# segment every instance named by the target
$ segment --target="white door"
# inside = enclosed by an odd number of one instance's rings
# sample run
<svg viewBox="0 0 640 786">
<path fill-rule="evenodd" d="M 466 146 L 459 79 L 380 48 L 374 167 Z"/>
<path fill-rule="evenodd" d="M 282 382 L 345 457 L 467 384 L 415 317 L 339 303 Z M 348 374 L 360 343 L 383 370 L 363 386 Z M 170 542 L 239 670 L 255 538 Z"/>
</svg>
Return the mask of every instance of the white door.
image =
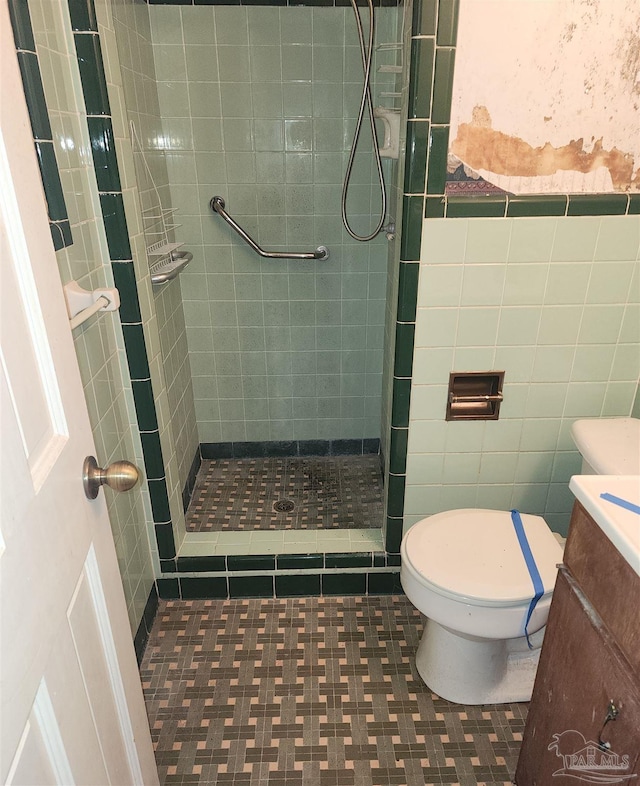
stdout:
<svg viewBox="0 0 640 786">
<path fill-rule="evenodd" d="M 0 529 L 0 783 L 39 786 L 158 784 L 158 779 L 119 572 L 103 492 L 92 502 L 85 497 L 81 480 L 83 459 L 95 451 L 48 224 L 44 201 L 10 27 L 6 0 L 0 0 L 0 214 L 1 266 L 0 313 L 1 514 Z M 114 319 L 113 313 L 95 318 Z"/>
</svg>

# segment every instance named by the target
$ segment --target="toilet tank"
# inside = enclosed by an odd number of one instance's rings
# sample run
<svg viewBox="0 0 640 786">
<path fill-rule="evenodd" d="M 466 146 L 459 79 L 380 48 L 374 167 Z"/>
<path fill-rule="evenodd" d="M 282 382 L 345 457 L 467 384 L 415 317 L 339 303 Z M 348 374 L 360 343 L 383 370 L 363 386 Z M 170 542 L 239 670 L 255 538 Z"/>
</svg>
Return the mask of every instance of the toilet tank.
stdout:
<svg viewBox="0 0 640 786">
<path fill-rule="evenodd" d="M 616 418 L 582 419 L 574 422 L 571 429 L 572 437 L 583 458 L 582 474 L 617 475 L 640 475 L 640 420 L 635 418 Z"/>
</svg>

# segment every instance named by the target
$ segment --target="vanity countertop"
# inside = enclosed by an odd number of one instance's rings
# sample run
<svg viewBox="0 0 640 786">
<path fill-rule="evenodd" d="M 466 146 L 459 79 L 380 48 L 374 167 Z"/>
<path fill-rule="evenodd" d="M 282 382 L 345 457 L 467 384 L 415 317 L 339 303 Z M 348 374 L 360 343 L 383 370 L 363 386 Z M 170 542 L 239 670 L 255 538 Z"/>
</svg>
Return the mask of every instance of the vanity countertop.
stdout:
<svg viewBox="0 0 640 786">
<path fill-rule="evenodd" d="M 637 574 L 640 575 L 640 475 L 584 475 L 571 477 L 569 486 L 574 495 Z M 629 503 L 629 508 L 602 497 L 603 494 L 609 495 L 624 503 Z"/>
</svg>

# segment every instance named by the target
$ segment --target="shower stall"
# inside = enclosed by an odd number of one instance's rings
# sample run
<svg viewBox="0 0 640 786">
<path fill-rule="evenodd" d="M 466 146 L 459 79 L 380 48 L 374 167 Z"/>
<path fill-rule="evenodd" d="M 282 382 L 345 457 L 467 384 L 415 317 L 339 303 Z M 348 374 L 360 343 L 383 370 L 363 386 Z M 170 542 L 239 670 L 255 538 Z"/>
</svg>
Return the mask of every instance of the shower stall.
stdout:
<svg viewBox="0 0 640 786">
<path fill-rule="evenodd" d="M 374 9 L 375 31 L 367 64 L 369 9 L 345 7 L 177 5 L 148 5 L 151 60 L 131 64 L 137 91 L 125 97 L 141 199 L 144 239 L 153 273 L 177 247 L 194 256 L 176 279 L 152 287 L 175 453 L 177 482 L 182 495 L 187 533 L 198 533 L 198 554 L 231 543 L 240 551 L 237 532 L 324 529 L 335 545 L 336 530 L 356 533 L 362 548 L 382 548 L 383 499 L 381 442 L 382 387 L 387 289 L 396 252 L 394 235 L 401 169 L 397 156 L 379 158 L 371 129 L 372 113 L 401 116 L 407 78 L 402 42 L 407 7 L 394 5 Z M 114 6 L 114 26 L 121 64 L 128 60 L 131 21 Z M 255 246 L 277 257 L 289 254 L 316 258 L 263 258 Z M 314 532 L 307 550 L 322 549 Z M 145 104 L 140 103 L 139 84 L 145 84 Z M 305 253 L 325 246 L 329 255 Z M 370 71 L 370 88 L 363 89 L 366 72 Z M 363 47 L 357 32 L 362 18 Z"/>
</svg>

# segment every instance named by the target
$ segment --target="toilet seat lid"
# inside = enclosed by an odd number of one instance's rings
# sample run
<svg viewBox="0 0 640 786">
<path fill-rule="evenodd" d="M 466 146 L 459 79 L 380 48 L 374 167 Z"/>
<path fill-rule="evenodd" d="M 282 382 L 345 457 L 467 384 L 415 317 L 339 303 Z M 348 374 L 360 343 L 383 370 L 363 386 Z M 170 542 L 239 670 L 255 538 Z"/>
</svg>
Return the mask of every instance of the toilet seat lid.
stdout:
<svg viewBox="0 0 640 786">
<path fill-rule="evenodd" d="M 448 595 L 467 599 L 472 603 L 484 602 L 494 605 L 517 604 L 531 599 L 534 594 L 532 580 L 519 544 L 510 512 L 479 509 L 462 509 L 443 512 L 424 519 L 413 526 L 406 534 L 403 554 L 413 568 L 431 584 Z M 562 558 L 562 549 L 544 520 L 538 516 L 521 514 L 523 524 L 546 594 L 553 590 L 557 572 L 556 565 Z"/>
</svg>

